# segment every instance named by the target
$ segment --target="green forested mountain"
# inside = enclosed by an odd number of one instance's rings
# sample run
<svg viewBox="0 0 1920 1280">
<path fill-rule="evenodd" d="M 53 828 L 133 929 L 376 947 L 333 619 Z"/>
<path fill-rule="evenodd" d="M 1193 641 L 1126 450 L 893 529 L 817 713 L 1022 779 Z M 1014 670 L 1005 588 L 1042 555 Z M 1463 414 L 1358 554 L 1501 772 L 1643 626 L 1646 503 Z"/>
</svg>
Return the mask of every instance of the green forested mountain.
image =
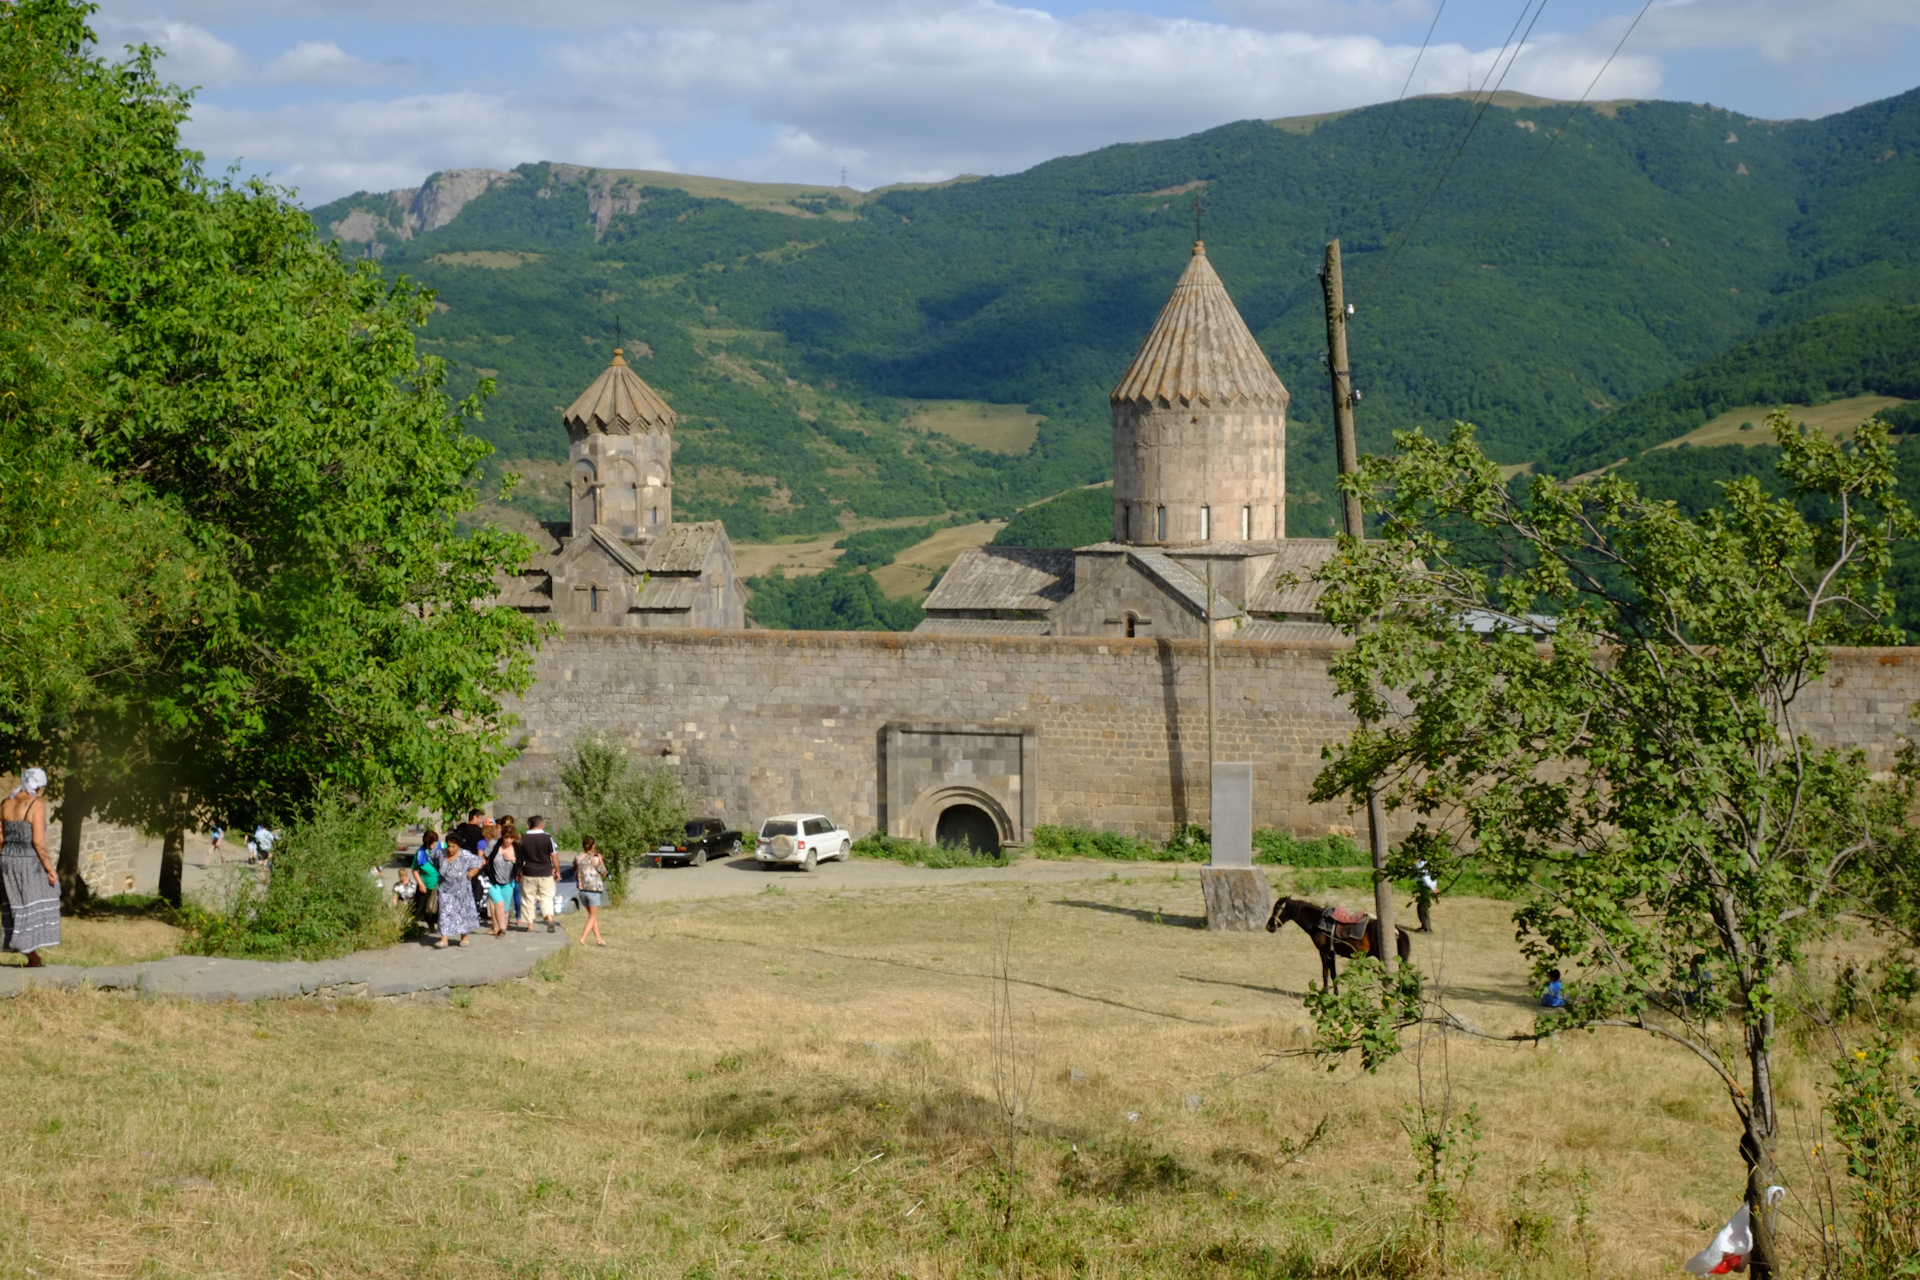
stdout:
<svg viewBox="0 0 1920 1280">
<path fill-rule="evenodd" d="M 1811 404 L 1868 393 L 1920 400 L 1920 307 L 1873 307 L 1784 325 L 1736 346 L 1674 380 L 1634 400 L 1545 452 L 1549 471 L 1562 477 L 1607 465 L 1683 435 L 1729 409 L 1756 404 Z"/>
<path fill-rule="evenodd" d="M 1767 122 L 1692 104 L 1656 102 L 1578 109 L 1507 96 L 1480 115 L 1473 103 L 1437 97 L 1382 107 L 1315 122 L 1239 122 L 1180 140 L 1112 147 L 1005 176 L 933 188 L 739 202 L 560 165 L 532 165 L 473 200 L 446 226 L 382 245 L 384 265 L 438 288 L 445 308 L 423 337 L 465 379 L 498 378 L 485 429 L 507 459 L 563 457 L 557 411 L 603 366 L 618 324 L 643 347 L 638 369 L 681 411 L 680 508 L 692 517 L 724 516 L 739 539 L 827 530 L 838 517 L 997 513 L 1109 474 L 1106 397 L 1185 264 L 1198 194 L 1213 261 L 1295 398 L 1290 437 L 1290 528 L 1323 533 L 1332 519 L 1321 303 L 1314 273 L 1324 241 L 1338 231 L 1344 244 L 1364 447 L 1384 447 L 1389 429 L 1471 418 L 1496 458 L 1564 469 L 1588 457 L 1619 458 L 1728 393 L 1739 367 L 1702 370 L 1715 392 L 1620 408 L 1749 341 L 1797 325 L 1808 335 L 1842 333 L 1873 369 L 1911 365 L 1911 305 L 1920 300 L 1920 90 L 1814 122 Z M 900 402 L 906 397 L 1024 404 L 1047 419 L 1027 455 L 995 454 L 914 429 Z M 388 198 L 363 195 L 314 211 L 323 232 Z M 1822 320 L 1871 308 L 1880 320 Z M 1867 376 L 1827 369 L 1829 386 Z"/>
</svg>

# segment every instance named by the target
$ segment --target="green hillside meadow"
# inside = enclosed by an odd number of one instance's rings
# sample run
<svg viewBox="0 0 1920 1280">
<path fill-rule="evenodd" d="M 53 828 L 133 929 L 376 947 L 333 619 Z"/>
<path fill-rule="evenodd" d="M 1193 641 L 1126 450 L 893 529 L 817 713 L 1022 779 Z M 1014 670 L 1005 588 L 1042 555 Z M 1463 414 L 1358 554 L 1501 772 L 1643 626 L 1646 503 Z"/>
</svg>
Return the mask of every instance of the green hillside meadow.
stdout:
<svg viewBox="0 0 1920 1280">
<path fill-rule="evenodd" d="M 1313 121 L 1239 122 L 1173 141 L 1114 146 L 1003 177 L 867 193 L 777 189 L 640 175 L 621 180 L 637 207 L 595 226 L 589 199 L 617 175 L 531 164 L 434 232 L 377 245 L 383 267 L 435 288 L 443 307 L 421 338 L 466 383 L 496 379 L 483 430 L 504 467 L 530 473 L 566 456 L 558 412 L 604 366 L 619 326 L 640 371 L 680 411 L 678 511 L 687 518 L 722 518 L 741 542 L 826 533 L 860 518 L 995 516 L 1110 477 L 1107 394 L 1187 262 L 1198 195 L 1211 259 L 1294 397 L 1289 442 L 1289 532 L 1324 535 L 1333 525 L 1322 302 L 1315 274 L 1326 239 L 1344 242 L 1363 448 L 1383 449 L 1393 429 L 1471 419 L 1494 458 L 1566 475 L 1633 456 L 1696 427 L 1722 406 L 1876 393 L 1915 399 L 1920 263 L 1920 90 L 1816 121 L 1768 122 L 1705 106 L 1657 101 L 1577 109 L 1509 95 L 1484 110 L 1460 98 L 1430 98 L 1378 107 Z M 1044 420 L 1025 454 L 996 452 L 908 424 L 912 400 L 1023 406 Z M 384 210 L 387 197 L 359 195 L 313 211 L 322 233 L 354 209 Z M 554 487 L 530 483 L 518 505 L 550 518 L 563 510 Z"/>
</svg>

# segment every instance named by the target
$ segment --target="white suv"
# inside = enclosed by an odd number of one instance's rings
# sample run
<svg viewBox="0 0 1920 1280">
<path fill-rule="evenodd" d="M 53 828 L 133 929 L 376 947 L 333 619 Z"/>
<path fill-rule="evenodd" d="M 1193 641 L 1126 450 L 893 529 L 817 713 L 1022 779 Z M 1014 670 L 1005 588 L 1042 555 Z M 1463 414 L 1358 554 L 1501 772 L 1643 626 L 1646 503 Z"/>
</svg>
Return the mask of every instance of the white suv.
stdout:
<svg viewBox="0 0 1920 1280">
<path fill-rule="evenodd" d="M 809 872 L 814 871 L 819 861 L 832 858 L 847 859 L 850 855 L 852 835 L 823 815 L 794 813 L 766 818 L 756 840 L 755 857 L 761 864 L 798 866 Z"/>
</svg>

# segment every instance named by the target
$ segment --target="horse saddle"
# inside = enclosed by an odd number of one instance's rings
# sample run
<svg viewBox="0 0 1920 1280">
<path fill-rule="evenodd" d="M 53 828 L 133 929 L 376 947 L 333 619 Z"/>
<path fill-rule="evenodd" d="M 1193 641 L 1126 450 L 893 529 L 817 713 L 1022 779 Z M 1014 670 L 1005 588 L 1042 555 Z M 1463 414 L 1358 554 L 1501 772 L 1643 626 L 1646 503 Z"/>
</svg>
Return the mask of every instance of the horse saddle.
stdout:
<svg viewBox="0 0 1920 1280">
<path fill-rule="evenodd" d="M 1364 950 L 1369 941 L 1368 934 L 1371 916 L 1357 909 L 1341 907 L 1329 907 L 1322 910 L 1321 929 L 1338 941 L 1354 945 Z"/>
</svg>

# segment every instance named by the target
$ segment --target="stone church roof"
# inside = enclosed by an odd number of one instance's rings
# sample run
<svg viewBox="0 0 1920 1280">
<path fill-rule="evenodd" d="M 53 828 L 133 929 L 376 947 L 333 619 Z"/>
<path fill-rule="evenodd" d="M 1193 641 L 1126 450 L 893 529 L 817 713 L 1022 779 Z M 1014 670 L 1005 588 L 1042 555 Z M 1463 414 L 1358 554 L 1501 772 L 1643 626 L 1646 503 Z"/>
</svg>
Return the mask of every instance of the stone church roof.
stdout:
<svg viewBox="0 0 1920 1280">
<path fill-rule="evenodd" d="M 629 367 L 621 350 L 616 349 L 611 363 L 562 415 L 570 436 L 577 437 L 593 433 L 624 435 L 671 432 L 677 418 L 670 406 Z"/>
<path fill-rule="evenodd" d="M 965 550 L 945 573 L 923 605 L 929 611 L 1016 611 L 1045 613 L 1066 598 L 1073 588 L 1074 554 L 1071 550 L 987 546 Z"/>
<path fill-rule="evenodd" d="M 1203 243 L 1195 242 L 1192 259 L 1132 363 L 1109 397 L 1114 404 L 1136 402 L 1163 407 L 1202 405 L 1209 407 L 1284 410 L 1290 397 L 1208 261 Z"/>
</svg>

